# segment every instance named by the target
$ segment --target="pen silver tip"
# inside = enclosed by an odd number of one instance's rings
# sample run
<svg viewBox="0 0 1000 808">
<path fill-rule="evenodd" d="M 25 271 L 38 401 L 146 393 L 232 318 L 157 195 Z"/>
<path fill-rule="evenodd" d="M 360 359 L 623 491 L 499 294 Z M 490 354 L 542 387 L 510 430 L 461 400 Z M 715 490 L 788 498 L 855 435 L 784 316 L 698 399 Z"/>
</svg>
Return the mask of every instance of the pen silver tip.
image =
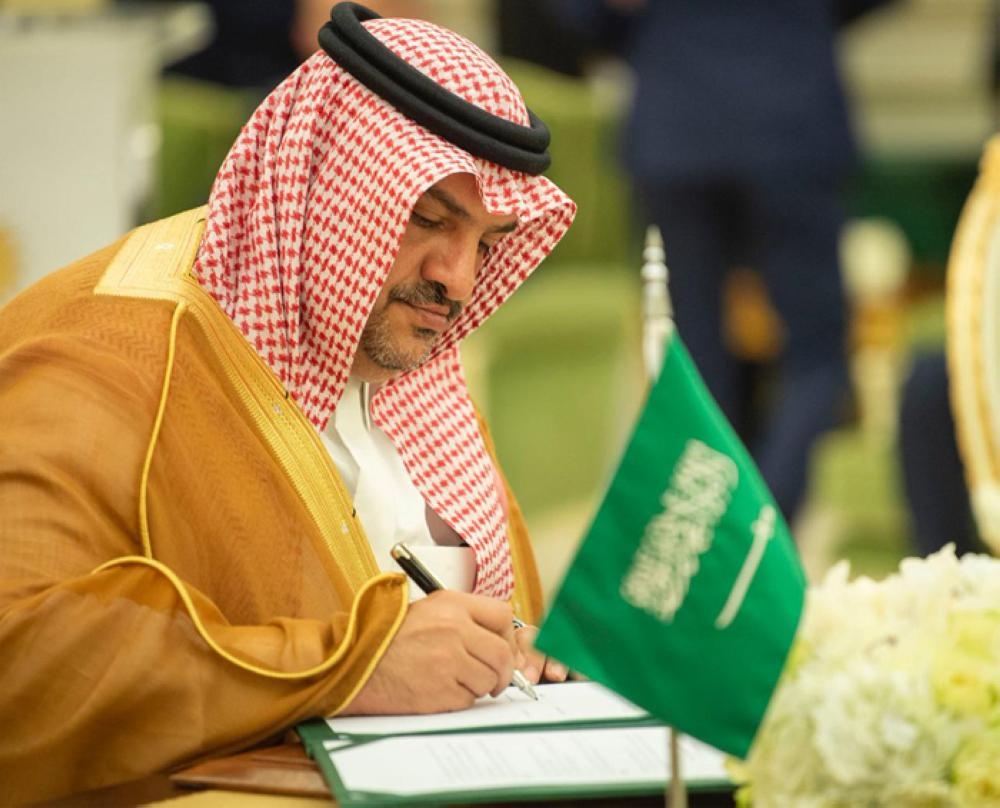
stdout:
<svg viewBox="0 0 1000 808">
<path fill-rule="evenodd" d="M 520 690 L 534 700 L 540 700 L 537 692 L 531 683 L 520 670 L 515 669 L 512 675 L 512 680 L 515 685 Z"/>
</svg>

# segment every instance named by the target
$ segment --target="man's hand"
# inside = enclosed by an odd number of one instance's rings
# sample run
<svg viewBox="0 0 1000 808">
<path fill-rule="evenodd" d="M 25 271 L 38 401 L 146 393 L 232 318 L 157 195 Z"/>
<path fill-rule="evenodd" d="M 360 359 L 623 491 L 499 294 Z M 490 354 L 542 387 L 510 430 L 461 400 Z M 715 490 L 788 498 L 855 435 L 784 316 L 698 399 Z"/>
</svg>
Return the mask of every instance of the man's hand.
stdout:
<svg viewBox="0 0 1000 808">
<path fill-rule="evenodd" d="M 527 625 L 515 631 L 515 639 L 519 650 L 525 661 L 522 671 L 533 684 L 540 681 L 555 682 L 562 682 L 566 680 L 569 673 L 565 665 L 550 657 L 546 656 L 536 649 L 533 644 L 538 631 L 536 626 Z"/>
<path fill-rule="evenodd" d="M 507 603 L 487 597 L 450 591 L 440 591 L 412 604 L 403 623 L 371 677 L 341 715 L 426 713 L 458 710 L 469 707 L 475 699 L 486 694 L 498 695 L 510 684 L 513 669 L 524 662 L 515 641 L 511 607 Z"/>
</svg>

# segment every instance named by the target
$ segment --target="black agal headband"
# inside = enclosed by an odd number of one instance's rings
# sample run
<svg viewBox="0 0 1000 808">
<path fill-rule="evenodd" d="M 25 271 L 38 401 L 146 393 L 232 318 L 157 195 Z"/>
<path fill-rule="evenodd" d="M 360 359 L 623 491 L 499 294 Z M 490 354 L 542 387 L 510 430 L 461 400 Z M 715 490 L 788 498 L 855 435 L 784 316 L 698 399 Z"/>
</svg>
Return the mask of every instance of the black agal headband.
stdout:
<svg viewBox="0 0 1000 808">
<path fill-rule="evenodd" d="M 394 53 L 363 27 L 362 21 L 379 18 L 378 14 L 356 3 L 344 2 L 333 6 L 330 21 L 321 28 L 318 37 L 320 45 L 332 59 L 363 84 L 417 123 L 472 154 L 515 170 L 534 175 L 541 174 L 550 165 L 551 159 L 547 149 L 550 139 L 547 127 L 528 109 L 530 126 L 523 126 L 492 114 L 444 88 Z"/>
</svg>

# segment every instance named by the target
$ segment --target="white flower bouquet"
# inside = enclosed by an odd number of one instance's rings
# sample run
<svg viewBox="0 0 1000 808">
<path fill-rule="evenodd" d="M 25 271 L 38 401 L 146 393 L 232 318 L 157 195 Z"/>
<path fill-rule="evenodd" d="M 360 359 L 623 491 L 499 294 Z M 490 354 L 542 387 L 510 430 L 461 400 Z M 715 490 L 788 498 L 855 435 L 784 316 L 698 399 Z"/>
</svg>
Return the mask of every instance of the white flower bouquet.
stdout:
<svg viewBox="0 0 1000 808">
<path fill-rule="evenodd" d="M 889 806 L 1000 806 L 1000 559 L 968 554 L 959 560 L 950 546 L 926 559 L 904 559 L 898 572 L 879 582 L 864 578 L 851 581 L 846 561 L 832 568 L 820 585 L 809 590 L 801 627 L 781 681 L 747 760 L 733 765 L 735 776 L 744 783 L 738 794 L 738 804 L 755 808 Z"/>
</svg>

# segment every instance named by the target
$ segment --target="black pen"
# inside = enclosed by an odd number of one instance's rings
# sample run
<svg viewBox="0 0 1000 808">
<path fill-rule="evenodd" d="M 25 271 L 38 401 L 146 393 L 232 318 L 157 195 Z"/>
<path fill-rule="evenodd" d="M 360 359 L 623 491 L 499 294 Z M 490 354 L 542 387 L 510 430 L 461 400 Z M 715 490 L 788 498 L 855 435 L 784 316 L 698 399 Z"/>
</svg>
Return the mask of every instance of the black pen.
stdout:
<svg viewBox="0 0 1000 808">
<path fill-rule="evenodd" d="M 390 549 L 390 555 L 416 585 L 426 594 L 445 589 L 441 583 L 409 549 L 405 543 L 397 543 Z M 520 670 L 514 669 L 512 676 L 512 683 L 520 690 L 534 700 L 538 700 L 538 695 L 531 683 Z M 524 628 L 524 623 L 515 617 L 514 622 L 515 628 Z"/>
</svg>

